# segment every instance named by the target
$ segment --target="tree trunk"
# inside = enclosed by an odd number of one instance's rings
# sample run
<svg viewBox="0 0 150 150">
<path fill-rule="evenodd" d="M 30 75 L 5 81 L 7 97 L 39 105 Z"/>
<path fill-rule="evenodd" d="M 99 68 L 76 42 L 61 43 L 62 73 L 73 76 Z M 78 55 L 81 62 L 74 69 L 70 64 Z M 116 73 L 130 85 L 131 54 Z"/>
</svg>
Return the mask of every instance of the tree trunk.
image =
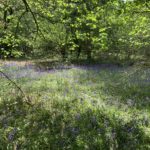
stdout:
<svg viewBox="0 0 150 150">
<path fill-rule="evenodd" d="M 81 52 L 81 47 L 80 44 L 77 50 L 77 59 L 79 59 Z"/>
<path fill-rule="evenodd" d="M 89 62 L 92 58 L 92 46 L 90 41 L 88 39 L 86 42 L 87 47 L 86 45 L 87 55 L 87 60 L 89 60 Z"/>
</svg>

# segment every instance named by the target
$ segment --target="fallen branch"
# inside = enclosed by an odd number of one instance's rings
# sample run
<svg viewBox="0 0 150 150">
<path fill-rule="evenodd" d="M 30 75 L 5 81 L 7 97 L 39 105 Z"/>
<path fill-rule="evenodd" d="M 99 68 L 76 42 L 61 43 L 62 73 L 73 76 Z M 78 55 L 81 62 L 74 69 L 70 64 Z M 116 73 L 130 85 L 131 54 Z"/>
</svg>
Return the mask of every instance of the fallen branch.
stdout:
<svg viewBox="0 0 150 150">
<path fill-rule="evenodd" d="M 17 83 L 10 79 L 9 76 L 2 71 L 0 69 L 0 73 L 9 81 L 11 82 L 9 83 L 12 83 L 21 93 L 25 99 L 25 102 L 29 105 L 31 106 L 32 105 L 31 102 L 30 98 L 26 96 L 26 95 L 23 90 L 22 90 L 20 86 L 17 85 Z"/>
</svg>

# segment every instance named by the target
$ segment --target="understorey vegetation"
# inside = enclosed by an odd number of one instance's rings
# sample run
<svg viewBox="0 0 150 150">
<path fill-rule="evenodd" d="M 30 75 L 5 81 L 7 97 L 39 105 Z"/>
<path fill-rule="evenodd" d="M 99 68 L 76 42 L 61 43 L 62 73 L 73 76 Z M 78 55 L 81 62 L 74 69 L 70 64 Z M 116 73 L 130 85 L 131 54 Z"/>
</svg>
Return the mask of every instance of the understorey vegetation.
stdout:
<svg viewBox="0 0 150 150">
<path fill-rule="evenodd" d="M 56 1 L 52 0 L 47 1 L 43 0 L 36 1 L 30 0 L 9 0 L 5 1 L 2 1 L 0 5 L 0 54 L 1 58 L 12 58 L 16 57 L 37 58 L 52 58 L 57 57 L 63 60 L 74 60 L 86 59 L 90 61 L 92 59 L 108 59 L 120 63 L 128 61 L 132 62 L 139 61 L 147 61 L 150 55 L 149 51 L 150 47 L 149 39 L 150 37 L 150 28 L 149 30 L 150 21 L 149 17 L 150 13 L 150 6 L 149 1 L 133 0 L 134 1 L 126 0 L 105 0 L 107 1 L 99 0 L 70 0 L 72 1 L 60 0 Z"/>
<path fill-rule="evenodd" d="M 49 70 L 37 69 L 36 68 L 35 64 L 24 65 L 17 62 L 8 62 L 0 67 L 18 85 L 21 86 L 29 101 L 27 101 L 25 96 L 9 81 L 2 76 L 0 79 L 0 132 L 1 137 L 0 142 L 0 149 L 60 149 L 100 149 L 127 150 L 137 149 L 141 150 L 150 148 L 150 93 L 149 95 L 150 85 L 149 79 L 150 71 L 148 68 L 134 67 L 119 67 L 115 65 L 99 65 L 69 66 L 70 68 L 58 68 Z"/>
</svg>

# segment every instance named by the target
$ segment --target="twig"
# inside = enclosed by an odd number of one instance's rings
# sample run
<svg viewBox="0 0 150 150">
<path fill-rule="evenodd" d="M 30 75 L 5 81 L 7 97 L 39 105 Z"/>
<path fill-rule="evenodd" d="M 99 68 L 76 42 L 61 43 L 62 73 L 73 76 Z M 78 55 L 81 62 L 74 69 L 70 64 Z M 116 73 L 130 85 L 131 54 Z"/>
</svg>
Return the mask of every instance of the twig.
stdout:
<svg viewBox="0 0 150 150">
<path fill-rule="evenodd" d="M 26 8 L 26 11 L 29 11 L 31 14 L 35 23 L 37 31 L 37 35 L 39 31 L 39 26 L 36 18 L 34 13 L 30 7 L 27 1 L 26 0 L 22 0 Z"/>
<path fill-rule="evenodd" d="M 18 19 L 18 20 L 15 32 L 15 36 L 16 36 L 19 26 L 19 24 L 22 18 L 27 12 L 28 11 L 26 11 L 22 12 L 22 13 Z"/>
<path fill-rule="evenodd" d="M 22 0 L 23 4 L 24 4 L 26 9 L 21 15 L 18 19 L 17 28 L 16 26 L 16 31 L 15 35 L 16 35 L 19 25 L 19 23 L 22 18 L 25 14 L 25 13 L 30 12 L 33 18 L 34 22 L 36 26 L 36 33 L 37 33 L 35 37 L 35 41 L 36 39 L 36 38 L 39 32 L 40 32 L 41 36 L 45 39 L 46 39 L 44 35 L 41 30 L 40 31 L 39 25 L 36 18 L 35 14 L 32 10 L 27 1 L 28 0 Z"/>
<path fill-rule="evenodd" d="M 9 83 L 12 83 L 22 94 L 26 100 L 25 102 L 29 105 L 32 105 L 31 102 L 30 98 L 26 96 L 26 95 L 22 89 L 20 89 L 22 88 L 18 86 L 17 83 L 10 79 L 8 75 L 7 75 L 2 71 L 0 69 L 0 73 L 9 81 L 11 82 Z"/>
</svg>

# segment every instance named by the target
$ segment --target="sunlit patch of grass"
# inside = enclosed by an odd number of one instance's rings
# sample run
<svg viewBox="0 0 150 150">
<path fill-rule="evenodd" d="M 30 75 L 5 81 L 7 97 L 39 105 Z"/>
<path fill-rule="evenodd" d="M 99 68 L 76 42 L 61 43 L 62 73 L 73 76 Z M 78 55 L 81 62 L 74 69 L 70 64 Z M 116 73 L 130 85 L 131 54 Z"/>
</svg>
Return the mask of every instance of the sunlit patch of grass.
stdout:
<svg viewBox="0 0 150 150">
<path fill-rule="evenodd" d="M 61 99 L 59 100 L 77 98 L 85 99 L 88 101 L 97 101 L 97 103 L 104 103 L 112 105 L 129 105 L 129 107 L 133 107 L 140 108 L 144 107 L 149 108 L 150 102 L 149 97 L 150 99 L 150 93 L 149 95 L 150 88 L 149 77 L 150 71 L 149 69 L 145 70 L 140 70 L 136 68 L 114 68 L 116 67 L 108 68 L 101 68 L 91 69 L 85 68 L 75 67 L 71 69 L 65 70 L 56 70 L 52 72 L 37 72 L 32 69 L 34 68 L 18 68 L 15 66 L 6 66 L 5 72 L 13 78 L 16 77 L 14 80 L 20 85 L 21 85 L 24 90 L 31 95 L 37 95 L 41 97 L 45 96 L 52 100 L 53 99 Z M 5 85 L 7 89 L 7 82 L 5 83 L 4 79 L 1 79 L 4 84 L 2 84 L 3 90 Z M 20 77 L 17 77 L 19 73 Z M 26 74 L 23 76 L 24 72 Z"/>
</svg>

